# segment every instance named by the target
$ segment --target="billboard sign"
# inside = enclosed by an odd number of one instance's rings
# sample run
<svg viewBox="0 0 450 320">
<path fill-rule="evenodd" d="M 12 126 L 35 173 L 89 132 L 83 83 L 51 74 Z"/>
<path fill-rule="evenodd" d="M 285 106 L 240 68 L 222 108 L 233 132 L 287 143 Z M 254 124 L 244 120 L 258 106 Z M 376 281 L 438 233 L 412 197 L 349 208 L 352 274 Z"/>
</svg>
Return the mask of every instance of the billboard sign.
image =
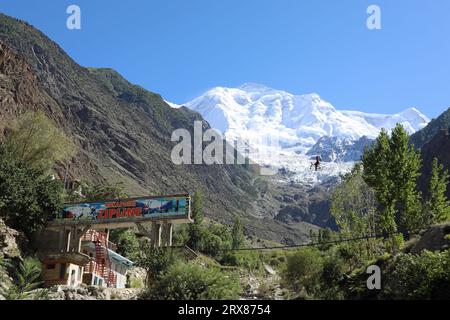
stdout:
<svg viewBox="0 0 450 320">
<path fill-rule="evenodd" d="M 190 211 L 190 199 L 189 195 L 171 195 L 165 196 L 136 198 L 78 203 L 69 203 L 65 204 L 61 212 L 48 218 L 50 222 L 58 222 L 62 223 L 66 222 L 107 223 L 114 223 L 122 221 L 129 221 L 131 220 L 136 222 L 148 220 L 163 219 L 189 219 Z"/>
</svg>

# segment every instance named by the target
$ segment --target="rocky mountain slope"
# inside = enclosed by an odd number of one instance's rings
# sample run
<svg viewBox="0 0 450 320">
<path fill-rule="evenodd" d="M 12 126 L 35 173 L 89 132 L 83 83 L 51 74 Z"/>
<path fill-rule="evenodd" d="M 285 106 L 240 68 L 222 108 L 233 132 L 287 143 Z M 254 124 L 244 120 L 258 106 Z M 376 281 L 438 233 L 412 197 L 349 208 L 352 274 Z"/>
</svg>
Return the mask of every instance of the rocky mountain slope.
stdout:
<svg viewBox="0 0 450 320">
<path fill-rule="evenodd" d="M 174 165 L 169 157 L 175 143 L 171 142 L 171 135 L 174 129 L 184 128 L 192 132 L 194 121 L 203 119 L 199 114 L 186 108 L 170 108 L 160 96 L 130 83 L 113 70 L 85 68 L 73 61 L 61 48 L 42 33 L 25 22 L 0 14 L 0 137 L 10 121 L 27 110 L 43 110 L 77 145 L 77 154 L 69 165 L 69 175 L 74 178 L 101 183 L 122 183 L 129 196 L 201 191 L 204 196 L 204 206 L 208 216 L 222 223 L 231 223 L 236 215 L 242 216 L 249 233 L 279 241 L 281 236 L 297 242 L 304 238 L 309 230 L 298 230 L 272 219 L 255 219 L 249 213 L 254 209 L 259 190 L 253 185 L 258 169 L 248 165 Z M 57 169 L 61 177 L 66 172 L 62 163 Z M 210 126 L 203 121 L 204 130 Z"/>
<path fill-rule="evenodd" d="M 348 138 L 331 137 L 325 136 L 320 138 L 316 144 L 312 148 L 308 150 L 307 155 L 313 156 L 320 155 L 323 161 L 330 162 L 347 162 L 358 161 L 360 160 L 366 146 L 370 146 L 374 140 L 364 136 L 357 140 L 352 140 Z"/>
<path fill-rule="evenodd" d="M 430 180 L 432 165 L 434 158 L 438 159 L 439 163 L 443 164 L 445 169 L 450 170 L 450 138 L 449 129 L 442 129 L 436 133 L 434 137 L 422 146 L 421 151 L 423 161 L 422 168 L 422 174 L 418 181 L 419 187 L 426 197 L 428 193 L 428 185 Z M 450 198 L 450 187 L 447 190 L 447 197 Z"/>
<path fill-rule="evenodd" d="M 416 146 L 414 147 L 420 148 L 428 142 L 437 134 L 438 134 L 441 129 L 446 129 L 450 128 L 450 108 L 449 108 L 435 119 L 432 119 L 426 127 L 419 131 L 415 133 L 411 136 L 410 142 Z"/>
</svg>

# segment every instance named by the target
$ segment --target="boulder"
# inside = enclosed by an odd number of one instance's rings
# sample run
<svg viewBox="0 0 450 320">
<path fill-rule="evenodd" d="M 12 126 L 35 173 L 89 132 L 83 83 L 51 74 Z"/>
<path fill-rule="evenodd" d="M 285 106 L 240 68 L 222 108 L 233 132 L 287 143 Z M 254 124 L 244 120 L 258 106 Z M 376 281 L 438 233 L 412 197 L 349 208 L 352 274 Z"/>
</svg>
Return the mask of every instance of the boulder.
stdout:
<svg viewBox="0 0 450 320">
<path fill-rule="evenodd" d="M 436 225 L 430 227 L 427 231 L 425 231 L 417 242 L 412 248 L 410 252 L 414 254 L 418 254 L 424 250 L 433 251 L 440 251 L 445 250 L 450 248 L 450 223 L 446 223 L 442 224 Z"/>
</svg>

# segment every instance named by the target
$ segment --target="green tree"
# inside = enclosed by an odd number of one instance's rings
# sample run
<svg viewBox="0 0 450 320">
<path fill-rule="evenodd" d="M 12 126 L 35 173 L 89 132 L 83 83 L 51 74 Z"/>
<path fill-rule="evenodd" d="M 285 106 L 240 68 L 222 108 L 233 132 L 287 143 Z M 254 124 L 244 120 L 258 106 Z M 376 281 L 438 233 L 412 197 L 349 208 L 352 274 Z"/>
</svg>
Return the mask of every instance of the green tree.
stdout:
<svg viewBox="0 0 450 320">
<path fill-rule="evenodd" d="M 168 269 L 176 260 L 175 252 L 171 248 L 163 247 L 158 248 L 152 247 L 149 241 L 143 241 L 140 245 L 139 255 L 137 256 L 136 261 L 136 265 L 146 270 L 146 285 L 148 286 L 155 281 L 156 277 L 164 271 Z"/>
<path fill-rule="evenodd" d="M 376 230 L 379 219 L 375 195 L 375 191 L 364 181 L 362 174 L 362 165 L 356 164 L 352 171 L 344 176 L 343 181 L 334 191 L 332 197 L 331 212 L 339 228 L 341 238 L 348 238 L 359 237 L 376 234 Z M 372 258 L 376 239 L 367 239 L 353 242 L 351 247 L 355 252 L 359 260 L 363 260 L 367 258 Z"/>
<path fill-rule="evenodd" d="M 422 210 L 420 193 L 416 190 L 417 180 L 420 174 L 421 162 L 420 153 L 408 144 L 409 138 L 408 134 L 401 124 L 398 124 L 392 131 L 391 136 L 383 129 L 372 146 L 366 149 L 362 157 L 363 169 L 363 176 L 364 180 L 375 192 L 376 199 L 378 203 L 380 212 L 380 225 L 382 230 L 389 233 L 393 233 L 399 230 L 403 232 L 408 230 L 413 231 L 419 228 L 423 222 L 422 217 Z"/>
<path fill-rule="evenodd" d="M 202 224 L 204 219 L 204 215 L 202 205 L 202 196 L 200 192 L 199 191 L 194 194 L 193 200 L 192 213 L 192 217 L 194 221 L 195 224 L 200 225 Z"/>
<path fill-rule="evenodd" d="M 73 142 L 60 130 L 55 125 L 42 111 L 35 112 L 27 112 L 14 121 L 6 138 L 6 145 L 7 155 L 13 159 L 25 161 L 24 162 L 30 167 L 48 172 L 56 162 L 63 162 L 71 158 L 75 152 L 75 148 Z"/>
<path fill-rule="evenodd" d="M 231 234 L 228 228 L 222 225 L 217 223 L 213 223 L 207 227 L 202 228 L 201 239 L 199 243 L 199 250 L 204 253 L 216 259 L 221 260 L 224 252 L 231 250 L 232 246 L 232 239 Z"/>
<path fill-rule="evenodd" d="M 389 156 L 390 152 L 389 137 L 388 133 L 383 129 L 380 134 L 370 148 L 366 147 L 362 157 L 363 171 L 363 177 L 366 183 L 375 190 L 375 195 L 381 211 L 380 216 L 380 223 L 381 229 L 387 232 L 395 232 L 397 227 L 395 219 L 394 200 L 391 196 L 390 191 L 392 188 L 392 182 L 389 178 L 389 169 L 390 161 Z"/>
<path fill-rule="evenodd" d="M 421 200 L 421 196 L 417 189 L 417 180 L 421 173 L 420 171 L 422 163 L 420 152 L 415 150 L 413 146 L 409 145 L 409 135 L 400 123 L 392 131 L 390 142 L 391 161 L 390 166 L 390 179 L 392 182 L 394 199 L 396 199 L 396 210 L 400 231 L 416 231 L 422 226 L 423 222 Z"/>
<path fill-rule="evenodd" d="M 192 217 L 195 223 L 188 225 L 188 238 L 187 245 L 194 250 L 199 250 L 201 246 L 201 242 L 203 237 L 203 230 L 202 225 L 204 218 L 202 207 L 202 200 L 200 192 L 196 192 L 193 198 L 192 213 Z"/>
<path fill-rule="evenodd" d="M 234 223 L 232 230 L 232 249 L 239 249 L 242 245 L 244 241 L 244 237 L 243 228 L 239 217 L 236 217 Z"/>
<path fill-rule="evenodd" d="M 202 240 L 204 237 L 204 230 L 202 226 L 194 223 L 195 224 L 190 224 L 188 227 L 188 239 L 186 245 L 192 249 L 195 250 L 200 250 L 201 248 Z"/>
<path fill-rule="evenodd" d="M 117 245 L 117 252 L 122 255 L 133 261 L 137 260 L 139 256 L 140 250 L 140 244 L 139 239 L 135 233 L 133 229 L 117 229 L 115 230 L 111 230 L 110 235 L 110 240 Z"/>
<path fill-rule="evenodd" d="M 5 151 L 0 146 L 0 217 L 3 217 L 8 225 L 18 230 L 23 231 L 29 238 L 32 233 L 41 229 L 45 224 L 49 216 L 58 213 L 62 208 L 63 203 L 62 190 L 62 183 L 45 174 L 41 169 L 37 169 L 29 166 L 21 160 L 15 160 L 8 157 L 2 157 Z"/>
<path fill-rule="evenodd" d="M 448 170 L 444 170 L 443 165 L 438 163 L 438 159 L 434 158 L 432 166 L 432 170 L 429 185 L 429 195 L 428 199 L 426 203 L 427 218 L 429 224 L 436 223 L 444 222 L 450 219 L 450 201 L 446 198 L 446 193 L 449 181 L 449 175 Z"/>
<path fill-rule="evenodd" d="M 185 224 L 179 224 L 174 226 L 173 235 L 173 245 L 176 246 L 185 246 L 189 240 L 189 225 Z"/>
<path fill-rule="evenodd" d="M 375 234 L 376 230 L 377 212 L 377 205 L 375 197 L 375 193 L 373 189 L 367 185 L 362 176 L 362 168 L 360 164 L 356 164 L 350 173 L 345 175 L 342 183 L 334 191 L 332 197 L 331 212 L 335 219 L 336 223 L 340 229 L 340 233 L 345 237 L 356 237 L 371 234 Z"/>
</svg>

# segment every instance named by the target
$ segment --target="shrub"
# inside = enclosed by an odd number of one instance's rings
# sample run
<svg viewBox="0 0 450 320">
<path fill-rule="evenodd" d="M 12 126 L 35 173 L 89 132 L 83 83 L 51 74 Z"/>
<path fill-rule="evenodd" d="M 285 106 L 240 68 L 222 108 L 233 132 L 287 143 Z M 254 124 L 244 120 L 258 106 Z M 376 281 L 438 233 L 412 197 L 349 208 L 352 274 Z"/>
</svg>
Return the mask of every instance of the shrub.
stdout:
<svg viewBox="0 0 450 320">
<path fill-rule="evenodd" d="M 13 281 L 11 285 L 1 293 L 6 299 L 11 300 L 41 299 L 45 299 L 48 291 L 43 290 L 32 292 L 39 287 L 42 283 L 40 280 L 41 270 L 41 265 L 38 260 L 28 257 L 22 261 L 16 266 L 11 262 L 7 262 L 6 266 Z"/>
<path fill-rule="evenodd" d="M 204 268 L 194 263 L 176 263 L 170 267 L 167 271 L 157 277 L 156 282 L 143 294 L 142 299 L 159 300 L 215 300 L 238 299 L 241 290 L 238 277 L 233 273 L 226 273 L 216 268 Z"/>
<path fill-rule="evenodd" d="M 318 287 L 323 268 L 323 261 L 319 251 L 315 248 L 303 248 L 287 256 L 286 267 L 282 274 L 283 278 L 288 286 L 297 291 L 299 291 L 304 288 L 310 294 L 314 292 Z"/>
<path fill-rule="evenodd" d="M 232 239 L 230 231 L 228 228 L 222 225 L 216 223 L 206 227 L 198 225 L 193 224 L 189 226 L 190 241 L 195 244 L 196 247 L 191 247 L 192 249 L 197 250 L 218 260 L 221 260 L 223 256 L 226 251 L 231 250 L 232 244 Z M 195 238 L 195 241 L 191 241 Z"/>
<path fill-rule="evenodd" d="M 419 255 L 407 254 L 402 254 L 396 257 L 393 263 L 392 269 L 392 273 L 388 275 L 385 288 L 382 292 L 382 298 L 393 299 L 450 299 L 450 251 L 440 253 L 436 253 L 425 251 Z"/>
<path fill-rule="evenodd" d="M 272 267 L 279 268 L 285 265 L 287 259 L 286 256 L 286 252 L 285 252 L 281 250 L 275 250 L 267 252 L 263 256 L 264 262 L 272 266 Z"/>
<path fill-rule="evenodd" d="M 260 269 L 262 265 L 262 257 L 260 253 L 256 251 L 230 251 L 226 253 L 221 261 L 222 264 L 230 266 L 234 266 L 244 268 L 252 271 Z"/>
<path fill-rule="evenodd" d="M 316 292 L 321 298 L 328 299 L 343 299 L 344 295 L 340 287 L 340 282 L 344 279 L 344 275 L 348 268 L 346 261 L 338 255 L 333 254 L 328 256 L 324 259 L 322 272 L 320 280 L 320 292 Z"/>
</svg>

